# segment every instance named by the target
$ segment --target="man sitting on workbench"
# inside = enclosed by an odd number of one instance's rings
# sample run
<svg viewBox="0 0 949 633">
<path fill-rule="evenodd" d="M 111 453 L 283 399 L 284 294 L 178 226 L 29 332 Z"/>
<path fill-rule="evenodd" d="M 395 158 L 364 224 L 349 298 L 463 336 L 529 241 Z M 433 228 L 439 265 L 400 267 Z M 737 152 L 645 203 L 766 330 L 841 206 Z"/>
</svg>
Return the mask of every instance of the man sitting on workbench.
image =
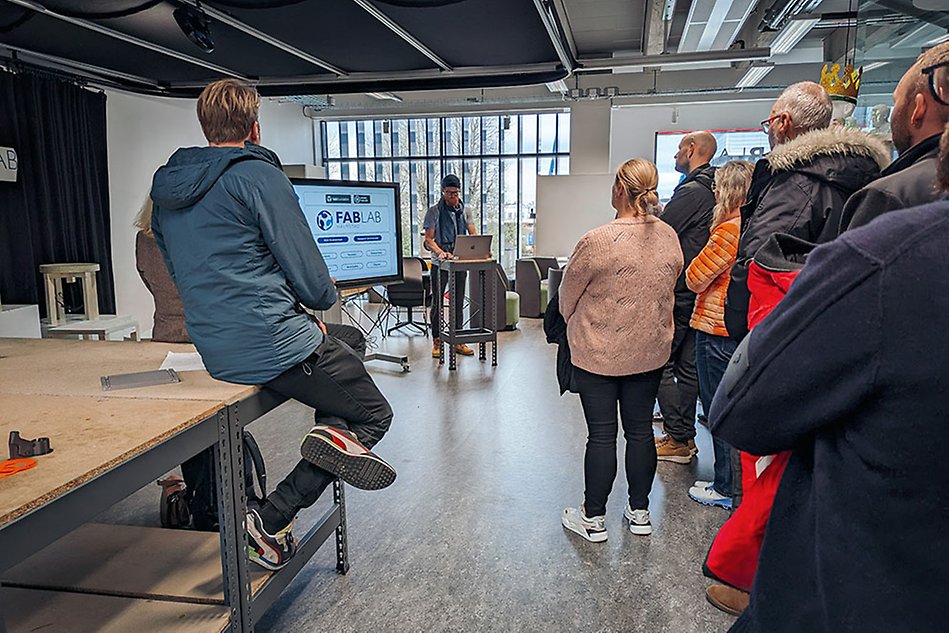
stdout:
<svg viewBox="0 0 949 633">
<path fill-rule="evenodd" d="M 315 408 L 316 424 L 301 442 L 302 460 L 260 505 L 247 512 L 249 558 L 269 570 L 282 569 L 296 551 L 291 526 L 297 511 L 312 505 L 334 477 L 361 489 L 382 489 L 395 481 L 395 469 L 369 450 L 387 431 L 394 413 L 352 349 L 332 336 L 300 306 L 323 311 L 336 302 L 336 290 L 291 186 L 272 153 L 260 147 L 259 96 L 255 88 L 230 78 L 209 84 L 198 98 L 197 115 L 209 146 L 180 148 L 155 175 L 152 188 L 154 236 L 184 304 L 187 329 L 211 376 L 234 383 L 260 385 Z"/>
</svg>

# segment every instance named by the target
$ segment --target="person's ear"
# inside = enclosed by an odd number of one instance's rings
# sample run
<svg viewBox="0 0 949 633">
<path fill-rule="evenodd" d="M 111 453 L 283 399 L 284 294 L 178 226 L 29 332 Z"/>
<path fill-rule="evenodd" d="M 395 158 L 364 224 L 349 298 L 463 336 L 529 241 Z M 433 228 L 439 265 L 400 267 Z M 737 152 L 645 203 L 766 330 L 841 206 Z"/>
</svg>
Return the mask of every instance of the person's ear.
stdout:
<svg viewBox="0 0 949 633">
<path fill-rule="evenodd" d="M 250 132 L 248 136 L 247 141 L 256 144 L 260 144 L 260 126 L 259 121 L 255 121 L 252 125 Z"/>
<path fill-rule="evenodd" d="M 928 104 L 925 96 L 921 93 L 917 93 L 914 98 L 912 112 L 910 116 L 910 123 L 913 127 L 918 128 L 922 126 L 924 118 L 926 116 Z"/>
</svg>

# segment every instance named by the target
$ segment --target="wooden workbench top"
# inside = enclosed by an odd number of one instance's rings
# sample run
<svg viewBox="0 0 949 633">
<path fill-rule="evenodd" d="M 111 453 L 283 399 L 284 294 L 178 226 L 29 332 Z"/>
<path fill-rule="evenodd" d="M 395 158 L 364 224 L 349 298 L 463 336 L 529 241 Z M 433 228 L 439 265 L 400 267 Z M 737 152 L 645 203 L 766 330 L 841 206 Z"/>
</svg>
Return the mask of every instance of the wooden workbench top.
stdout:
<svg viewBox="0 0 949 633">
<path fill-rule="evenodd" d="M 88 396 L 125 399 L 142 398 L 219 401 L 230 404 L 253 394 L 259 388 L 219 381 L 212 378 L 205 371 L 179 372 L 182 383 L 102 392 L 100 376 L 157 370 L 169 351 L 181 353 L 194 351 L 193 345 L 149 342 L 57 340 L 49 339 L 0 339 L 0 393 L 66 396 Z"/>
<path fill-rule="evenodd" d="M 59 496 L 221 410 L 225 405 L 221 400 L 117 398 L 82 396 L 58 396 L 0 393 L 0 438 L 7 438 L 11 430 L 16 430 L 26 439 L 49 437 L 53 452 L 37 458 L 38 466 L 0 480 L 0 527 Z"/>
</svg>

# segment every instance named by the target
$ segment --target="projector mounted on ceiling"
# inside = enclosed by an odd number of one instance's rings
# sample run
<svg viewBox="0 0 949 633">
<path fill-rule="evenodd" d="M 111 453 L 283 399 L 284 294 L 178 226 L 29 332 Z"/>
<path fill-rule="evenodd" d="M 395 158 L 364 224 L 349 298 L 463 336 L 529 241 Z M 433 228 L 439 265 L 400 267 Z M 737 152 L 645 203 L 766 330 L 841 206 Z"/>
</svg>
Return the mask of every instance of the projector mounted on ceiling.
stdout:
<svg viewBox="0 0 949 633">
<path fill-rule="evenodd" d="M 204 11 L 190 6 L 182 6 L 174 10 L 173 15 L 176 22 L 188 39 L 204 52 L 211 53 L 214 49 L 214 43 L 210 28 L 210 19 Z"/>
</svg>

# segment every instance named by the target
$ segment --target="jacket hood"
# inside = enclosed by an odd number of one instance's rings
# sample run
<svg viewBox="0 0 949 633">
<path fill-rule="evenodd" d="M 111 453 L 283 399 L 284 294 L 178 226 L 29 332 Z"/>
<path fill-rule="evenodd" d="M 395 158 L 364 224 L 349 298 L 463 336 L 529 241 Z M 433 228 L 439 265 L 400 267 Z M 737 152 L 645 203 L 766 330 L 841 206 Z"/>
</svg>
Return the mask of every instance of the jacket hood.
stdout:
<svg viewBox="0 0 949 633">
<path fill-rule="evenodd" d="M 831 127 L 823 129 L 809 131 L 775 148 L 767 157 L 769 165 L 773 171 L 788 170 L 803 170 L 818 157 L 862 157 L 870 159 L 875 163 L 877 170 L 881 170 L 891 163 L 891 154 L 884 141 L 878 137 L 853 128 Z"/>
<path fill-rule="evenodd" d="M 754 262 L 764 269 L 770 272 L 791 272 L 799 270 L 803 267 L 809 254 L 817 245 L 813 243 L 786 233 L 775 233 L 768 240 L 758 251 L 754 257 Z"/>
<path fill-rule="evenodd" d="M 153 178 L 151 197 L 155 204 L 164 209 L 183 209 L 192 207 L 202 199 L 231 165 L 246 160 L 261 160 L 279 167 L 279 162 L 274 162 L 275 155 L 264 147 L 250 145 L 244 148 L 230 147 L 199 147 L 181 148 L 172 155 L 167 164 L 160 168 Z"/>
</svg>

